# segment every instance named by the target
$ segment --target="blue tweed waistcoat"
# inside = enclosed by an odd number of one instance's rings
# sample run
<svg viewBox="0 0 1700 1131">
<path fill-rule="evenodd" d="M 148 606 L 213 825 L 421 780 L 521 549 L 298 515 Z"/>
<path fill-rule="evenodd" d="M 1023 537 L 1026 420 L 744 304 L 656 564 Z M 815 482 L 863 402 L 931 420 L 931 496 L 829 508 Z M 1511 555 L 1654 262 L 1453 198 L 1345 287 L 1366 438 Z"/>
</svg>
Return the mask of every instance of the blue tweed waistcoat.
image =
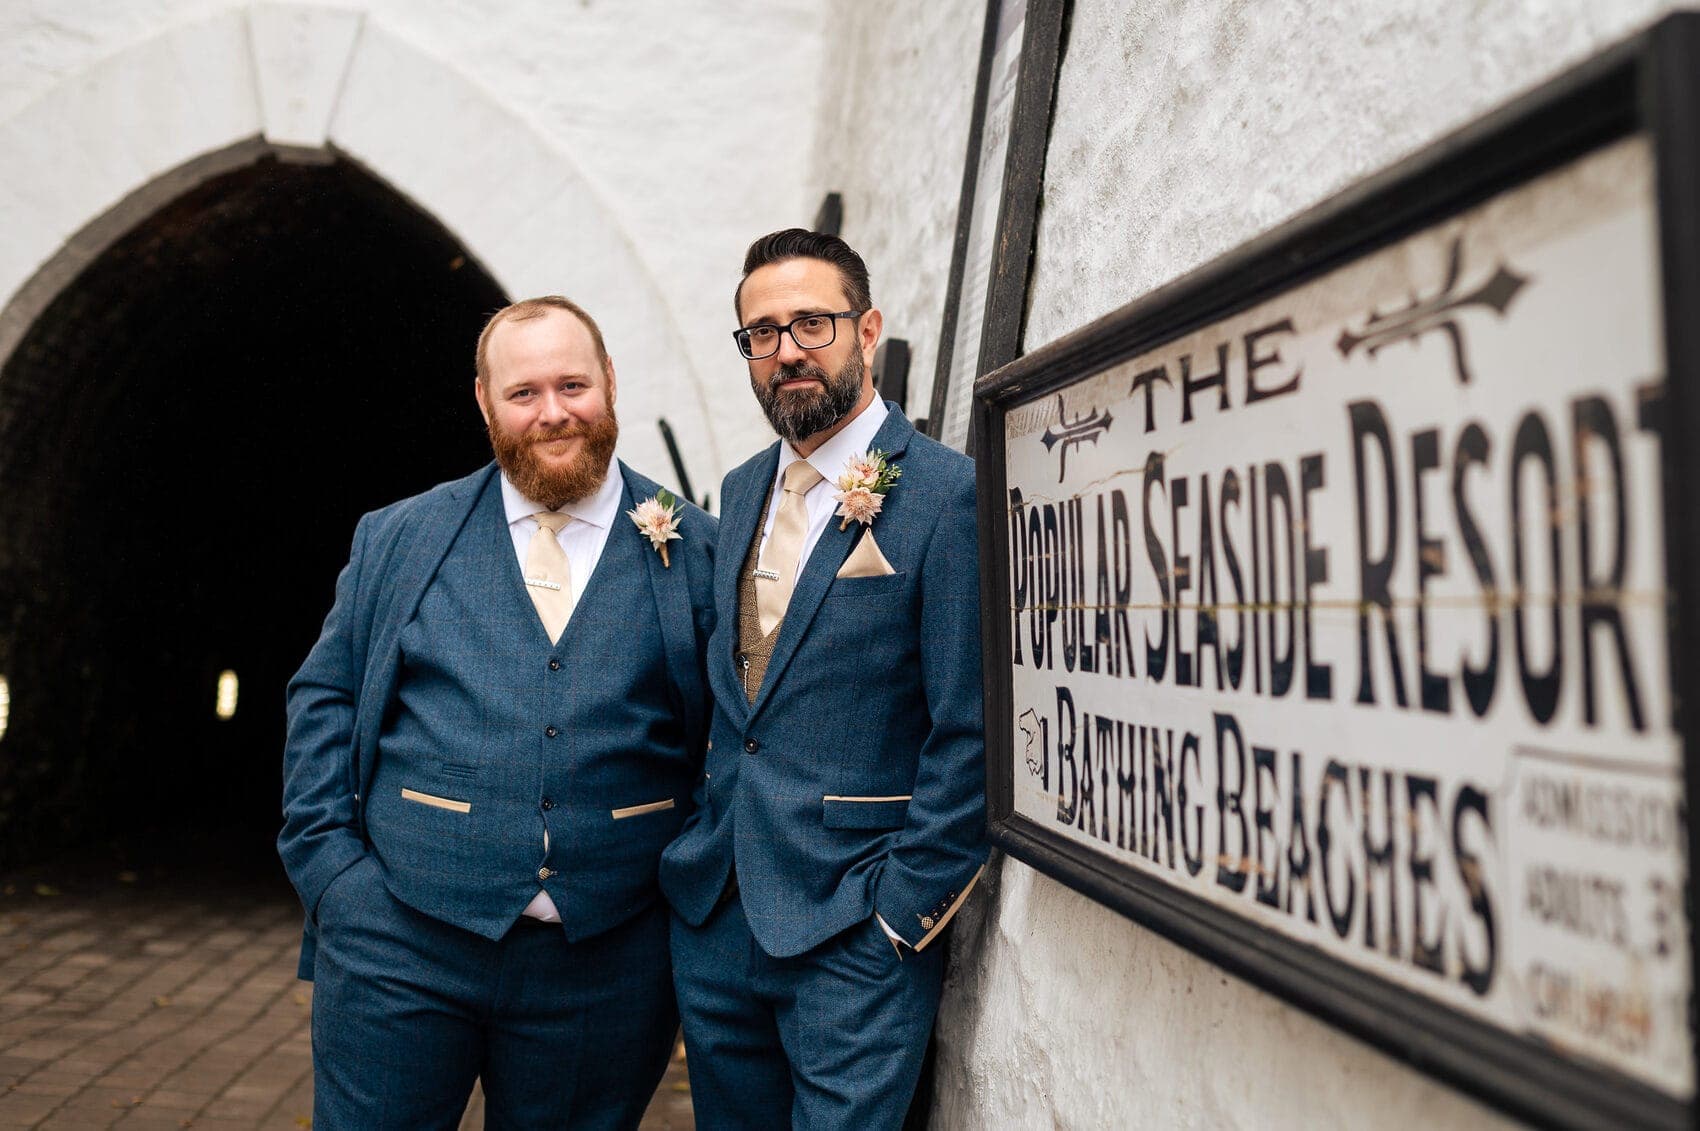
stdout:
<svg viewBox="0 0 1700 1131">
<path fill-rule="evenodd" d="M 656 858 L 687 815 L 693 772 L 669 678 L 654 597 L 641 555 L 650 551 L 639 536 L 616 527 L 559 643 L 552 646 L 528 597 L 505 520 L 498 480 L 493 476 L 399 638 L 401 674 L 379 738 L 377 765 L 366 803 L 367 832 L 393 894 L 419 911 L 490 938 L 504 934 L 541 887 L 550 893 L 571 939 L 589 937 L 624 920 L 656 898 Z"/>
</svg>

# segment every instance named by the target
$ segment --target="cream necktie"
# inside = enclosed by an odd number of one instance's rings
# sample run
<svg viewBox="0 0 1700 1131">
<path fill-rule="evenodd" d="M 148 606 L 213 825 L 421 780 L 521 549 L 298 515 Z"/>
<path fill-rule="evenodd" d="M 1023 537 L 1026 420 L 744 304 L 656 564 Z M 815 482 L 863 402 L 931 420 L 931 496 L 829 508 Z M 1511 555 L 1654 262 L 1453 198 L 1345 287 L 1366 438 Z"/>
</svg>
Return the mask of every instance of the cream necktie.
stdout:
<svg viewBox="0 0 1700 1131">
<path fill-rule="evenodd" d="M 558 533 L 571 519 L 570 515 L 554 512 L 540 512 L 531 516 L 540 524 L 529 545 L 524 572 L 526 586 L 552 644 L 558 642 L 575 607 L 568 560 L 558 541 Z"/>
<path fill-rule="evenodd" d="M 773 528 L 761 557 L 765 574 L 757 573 L 757 604 L 760 627 L 764 636 L 770 634 L 783 617 L 793 591 L 798 565 L 809 523 L 805 494 L 822 481 L 823 476 L 805 460 L 798 460 L 787 468 L 783 478 L 783 492 Z"/>
</svg>

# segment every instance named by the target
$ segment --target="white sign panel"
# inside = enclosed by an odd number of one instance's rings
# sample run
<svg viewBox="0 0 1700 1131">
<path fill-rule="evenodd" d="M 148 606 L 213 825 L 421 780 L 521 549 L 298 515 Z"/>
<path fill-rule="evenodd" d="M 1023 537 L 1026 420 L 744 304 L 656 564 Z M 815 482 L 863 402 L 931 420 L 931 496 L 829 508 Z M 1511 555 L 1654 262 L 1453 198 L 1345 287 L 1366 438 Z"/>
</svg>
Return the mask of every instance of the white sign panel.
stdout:
<svg viewBox="0 0 1700 1131">
<path fill-rule="evenodd" d="M 1651 145 L 1638 136 L 1603 148 L 1310 282 L 1008 412 L 1004 418 L 1011 692 L 1014 812 L 1072 842 L 1414 994 L 1681 1099 L 1694 1094 L 1681 743 L 1672 726 L 1661 465 L 1665 364 Z"/>
</svg>

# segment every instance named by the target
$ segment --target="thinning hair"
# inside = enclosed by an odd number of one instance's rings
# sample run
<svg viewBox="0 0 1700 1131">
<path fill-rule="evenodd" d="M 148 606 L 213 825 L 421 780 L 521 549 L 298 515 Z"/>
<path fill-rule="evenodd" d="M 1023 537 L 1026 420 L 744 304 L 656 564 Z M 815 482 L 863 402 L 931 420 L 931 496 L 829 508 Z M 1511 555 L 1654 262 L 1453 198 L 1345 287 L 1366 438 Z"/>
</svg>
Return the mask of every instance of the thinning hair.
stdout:
<svg viewBox="0 0 1700 1131">
<path fill-rule="evenodd" d="M 595 320 L 578 304 L 561 295 L 546 295 L 515 302 L 495 312 L 486 323 L 478 338 L 475 354 L 475 371 L 478 382 L 487 385 L 489 377 L 489 341 L 495 328 L 505 322 L 530 320 L 542 317 L 552 310 L 563 311 L 577 318 L 589 331 L 604 373 L 608 371 L 609 361 L 602 334 Z"/>
<path fill-rule="evenodd" d="M 743 275 L 734 294 L 735 315 L 741 320 L 741 288 L 751 273 L 764 266 L 796 258 L 811 258 L 828 262 L 838 272 L 851 308 L 861 312 L 872 308 L 869 274 L 863 258 L 843 240 L 834 235 L 797 227 L 774 232 L 759 238 L 750 245 L 743 266 Z"/>
</svg>

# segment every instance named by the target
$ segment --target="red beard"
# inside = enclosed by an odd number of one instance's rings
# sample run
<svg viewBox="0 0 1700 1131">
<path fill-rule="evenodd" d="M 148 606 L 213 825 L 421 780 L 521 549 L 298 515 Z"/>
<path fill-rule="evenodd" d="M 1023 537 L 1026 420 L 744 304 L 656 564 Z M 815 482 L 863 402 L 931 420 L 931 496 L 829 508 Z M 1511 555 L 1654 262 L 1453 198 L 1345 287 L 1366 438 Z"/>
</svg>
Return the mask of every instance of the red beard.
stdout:
<svg viewBox="0 0 1700 1131">
<path fill-rule="evenodd" d="M 499 427 L 494 413 L 489 414 L 487 430 L 497 462 L 512 484 L 524 497 L 550 510 L 587 497 L 600 488 L 606 476 L 618 436 L 617 419 L 611 406 L 603 417 L 591 423 L 573 422 L 516 436 Z M 546 462 L 539 456 L 538 445 L 571 437 L 582 439 L 576 455 L 564 466 Z"/>
</svg>

